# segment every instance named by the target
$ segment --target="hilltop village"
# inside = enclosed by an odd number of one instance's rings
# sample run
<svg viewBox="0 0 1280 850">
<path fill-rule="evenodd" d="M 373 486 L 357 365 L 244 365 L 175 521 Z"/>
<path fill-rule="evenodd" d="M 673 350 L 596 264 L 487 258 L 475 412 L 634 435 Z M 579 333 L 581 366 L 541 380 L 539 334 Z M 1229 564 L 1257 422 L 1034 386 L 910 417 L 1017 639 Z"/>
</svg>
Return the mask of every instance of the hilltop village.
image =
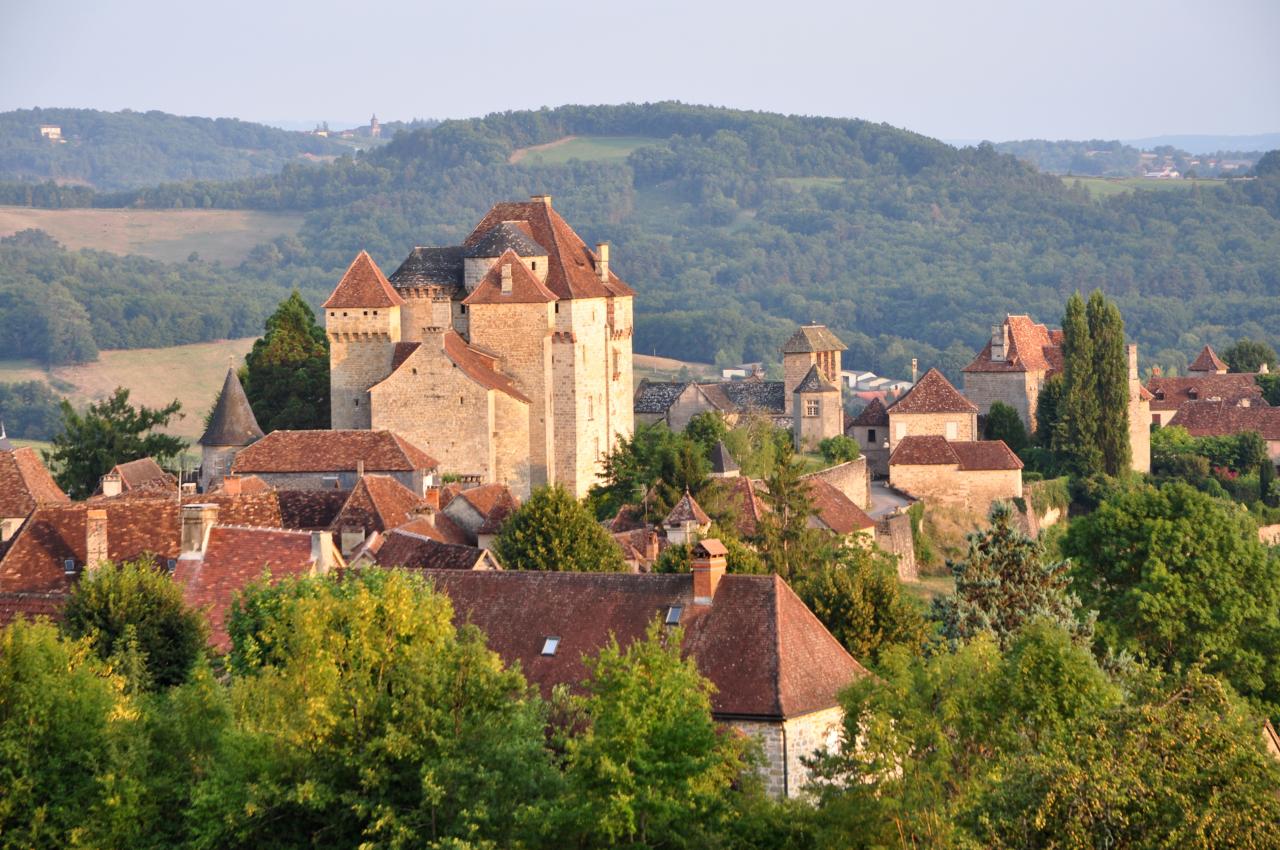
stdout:
<svg viewBox="0 0 1280 850">
<path fill-rule="evenodd" d="M 235 369 L 229 370 L 203 436 L 198 476 L 181 480 L 149 457 L 118 463 L 85 501 L 68 499 L 34 450 L 0 441 L 0 624 L 42 616 L 58 620 L 77 585 L 108 565 L 150 558 L 208 619 L 207 643 L 217 658 L 231 652 L 238 595 L 257 584 L 394 567 L 426 578 L 451 601 L 454 622 L 478 627 L 491 649 L 545 697 L 583 683 L 589 659 L 615 640 L 624 647 L 643 639 L 651 623 L 682 630 L 683 651 L 709 683 L 712 719 L 759 743 L 762 785 L 774 797 L 803 797 L 813 775 L 813 757 L 837 747 L 847 720 L 841 694 L 870 680 L 872 660 L 846 639 L 845 608 L 814 606 L 780 540 L 806 541 L 833 561 L 870 552 L 890 563 L 895 585 L 921 586 L 927 517 L 977 531 L 1001 517 L 1030 542 L 1069 512 L 1064 487 L 1024 459 L 1072 451 L 1066 411 L 1085 383 L 1078 339 L 1034 316 L 998 316 L 956 385 L 930 367 L 896 393 L 857 399 L 838 335 L 822 324 L 801 325 L 779 342 L 780 376 L 745 369 L 734 380 L 636 380 L 633 359 L 634 291 L 623 279 L 629 257 L 612 264 L 609 243 L 586 244 L 545 195 L 495 204 L 458 245 L 417 247 L 388 275 L 362 251 L 337 282 L 318 315 L 329 345 L 330 429 L 262 431 Z M 1117 379 L 1093 398 L 1123 450 L 1099 444 L 1108 475 L 1151 474 L 1160 429 L 1178 425 L 1195 440 L 1258 434 L 1273 472 L 1280 459 L 1280 408 L 1266 403 L 1257 372 L 1235 373 L 1207 346 L 1184 376 L 1139 378 L 1139 352 L 1120 335 L 1107 351 Z M 589 531 L 608 543 L 607 561 L 622 569 L 525 568 L 508 558 L 525 511 L 553 492 L 596 511 Z M 632 475 L 642 445 L 683 439 L 667 478 Z"/>
</svg>

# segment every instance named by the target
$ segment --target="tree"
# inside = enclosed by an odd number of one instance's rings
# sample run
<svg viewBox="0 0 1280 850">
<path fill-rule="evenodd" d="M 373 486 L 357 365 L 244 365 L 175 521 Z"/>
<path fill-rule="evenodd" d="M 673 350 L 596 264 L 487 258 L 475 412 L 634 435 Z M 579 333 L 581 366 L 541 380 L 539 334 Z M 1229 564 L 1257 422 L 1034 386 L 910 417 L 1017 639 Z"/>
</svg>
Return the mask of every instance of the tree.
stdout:
<svg viewBox="0 0 1280 850">
<path fill-rule="evenodd" d="M 1264 363 L 1273 372 L 1280 363 L 1274 349 L 1266 343 L 1245 337 L 1223 351 L 1223 359 L 1227 363 L 1229 371 L 1235 373 L 1257 373 Z"/>
<path fill-rule="evenodd" d="M 823 458 L 828 464 L 834 465 L 856 460 L 861 456 L 859 443 L 853 438 L 843 435 L 838 435 L 821 440 L 818 449 Z"/>
<path fill-rule="evenodd" d="M 330 423 L 329 347 L 324 329 L 316 323 L 314 313 L 296 289 L 265 322 L 265 335 L 254 343 L 240 377 L 257 421 L 264 432 L 285 429 L 327 429 Z"/>
<path fill-rule="evenodd" d="M 1086 645 L 1092 634 L 1093 617 L 1080 620 L 1078 598 L 1070 592 L 1069 564 L 1065 561 L 1051 562 L 1046 559 L 1043 544 L 1023 533 L 1016 525 L 1015 512 L 1010 503 L 998 502 L 991 507 L 988 528 L 969 533 L 967 558 L 947 564 L 955 578 L 955 593 L 951 596 L 934 598 L 933 617 L 941 623 L 943 635 L 954 642 L 965 642 L 982 633 L 991 634 L 1002 649 L 1012 644 L 1026 624 L 1042 619 L 1050 621 Z"/>
<path fill-rule="evenodd" d="M 56 478 L 63 490 L 76 499 L 86 498 L 95 490 L 102 476 L 118 464 L 150 456 L 161 462 L 173 459 L 186 448 L 188 442 L 178 437 L 153 432 L 153 429 L 166 427 L 175 416 L 181 417 L 181 404 L 176 399 L 164 408 L 133 407 L 129 402 L 129 390 L 119 386 L 108 399 L 89 405 L 84 414 L 78 414 L 66 400 L 61 403 L 62 431 L 53 438 L 51 450 L 43 452 L 45 461 L 57 470 Z"/>
<path fill-rule="evenodd" d="M 765 481 L 766 492 L 761 497 L 768 510 L 761 518 L 759 524 L 759 548 L 771 571 L 789 580 L 801 571 L 817 564 L 824 553 L 824 542 L 818 531 L 809 527 L 809 519 L 814 511 L 802 473 L 802 466 L 789 442 L 781 447 L 773 472 Z"/>
<path fill-rule="evenodd" d="M 631 438 L 621 437 L 613 451 L 605 458 L 601 484 L 593 485 L 588 495 L 588 501 L 598 519 L 611 519 L 623 505 L 640 503 L 647 517 L 657 521 L 666 515 L 687 489 L 697 497 L 709 481 L 709 451 L 685 433 L 672 432 L 662 423 L 639 426 Z"/>
<path fill-rule="evenodd" d="M 704 411 L 691 417 L 683 432 L 686 437 L 696 443 L 708 457 L 717 443 L 723 440 L 730 431 L 722 416 L 717 411 Z"/>
<path fill-rule="evenodd" d="M 1119 310 L 1098 289 L 1090 295 L 1086 310 L 1089 331 L 1093 348 L 1093 371 L 1096 384 L 1098 419 L 1098 446 L 1102 456 L 1102 471 L 1111 476 L 1119 475 L 1131 467 L 1131 452 L 1129 422 L 1129 399 L 1128 362 L 1123 323 Z"/>
<path fill-rule="evenodd" d="M 230 683 L 235 728 L 224 735 L 216 760 L 196 790 L 191 808 L 194 845 L 226 847 L 414 847 L 511 846 L 522 832 L 525 817 L 559 786 L 544 744 L 544 705 L 517 671 L 505 669 L 477 629 L 453 627 L 451 603 L 417 575 L 368 568 L 349 574 L 257 585 L 246 592 L 249 606 L 233 611 L 230 632 L 248 669 Z"/>
<path fill-rule="evenodd" d="M 194 665 L 203 652 L 207 638 L 207 627 L 202 614 L 184 604 L 182 588 L 150 561 L 136 561 L 119 565 L 103 564 L 90 571 L 74 585 L 64 610 L 63 629 L 72 638 L 86 638 L 103 661 L 109 661 L 126 648 L 126 642 L 133 640 L 144 661 L 147 682 L 159 688 L 166 688 L 186 681 Z"/>
<path fill-rule="evenodd" d="M 1113 653 L 1129 652 L 1167 669 L 1205 661 L 1208 672 L 1222 675 L 1241 693 L 1280 710 L 1280 560 L 1259 542 L 1255 524 L 1246 513 L 1180 482 L 1123 489 L 1108 495 L 1092 514 L 1073 520 L 1061 545 L 1073 565 L 1073 585 L 1085 605 L 1099 612 L 1097 631 L 1104 646 Z"/>
<path fill-rule="evenodd" d="M 1101 471 L 1103 464 L 1098 432 L 1099 410 L 1093 348 L 1083 297 L 1077 291 L 1068 300 L 1063 320 L 1063 393 L 1058 405 L 1058 420 L 1053 443 L 1054 451 L 1066 458 L 1078 475 L 1085 476 Z"/>
<path fill-rule="evenodd" d="M 591 674 L 584 684 L 586 695 L 574 702 L 586 729 L 563 739 L 565 792 L 549 816 L 548 828 L 558 845 L 614 847 L 619 845 L 697 847 L 721 829 L 728 814 L 730 789 L 746 768 L 744 744 L 737 736 L 722 734 L 711 715 L 712 684 L 700 674 L 694 661 L 681 654 L 682 630 L 665 628 L 655 619 L 643 638 L 623 649 L 613 640 L 587 663 Z"/>
<path fill-rule="evenodd" d="M 1272 150 L 1264 154 L 1254 166 L 1254 174 L 1259 177 L 1275 177 L 1280 176 L 1280 150 Z"/>
<path fill-rule="evenodd" d="M 901 645 L 918 651 L 926 641 L 925 621 L 917 603 L 906 596 L 898 579 L 896 558 L 877 549 L 850 546 L 840 549 L 833 561 L 803 573 L 795 582 L 795 590 L 806 605 L 853 657 L 864 663 L 876 665 L 882 653 L 892 646 Z"/>
<path fill-rule="evenodd" d="M 1037 444 L 1046 449 L 1051 448 L 1059 425 L 1061 400 L 1064 394 L 1064 380 L 1061 373 L 1056 373 L 1045 381 L 1037 398 L 1036 407 L 1036 427 L 1035 436 Z"/>
<path fill-rule="evenodd" d="M 559 485 L 537 488 L 504 524 L 494 544 L 494 552 L 501 564 L 508 569 L 578 572 L 618 572 L 627 570 L 620 547 L 582 505 Z"/>
<path fill-rule="evenodd" d="M 1030 443 L 1026 428 L 1020 416 L 1013 407 L 1002 402 L 994 401 L 986 417 L 983 436 L 987 440 L 1003 440 L 1014 453 L 1022 452 Z"/>
</svg>

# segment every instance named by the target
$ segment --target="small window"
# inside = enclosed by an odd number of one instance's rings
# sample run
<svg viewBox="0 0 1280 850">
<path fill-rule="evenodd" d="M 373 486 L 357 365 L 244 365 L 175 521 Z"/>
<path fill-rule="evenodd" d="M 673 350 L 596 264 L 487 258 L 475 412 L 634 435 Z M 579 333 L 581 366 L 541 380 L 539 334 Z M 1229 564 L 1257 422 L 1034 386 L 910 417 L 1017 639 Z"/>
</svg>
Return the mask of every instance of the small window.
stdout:
<svg viewBox="0 0 1280 850">
<path fill-rule="evenodd" d="M 533 271 L 537 272 L 537 262 L 538 261 L 535 260 L 531 261 L 532 272 Z"/>
<path fill-rule="evenodd" d="M 374 316 L 378 316 L 378 312 L 377 310 L 373 310 L 372 313 Z"/>
<path fill-rule="evenodd" d="M 467 310 L 467 305 L 460 305 L 460 313 L 464 315 L 466 314 Z"/>
<path fill-rule="evenodd" d="M 353 400 L 355 408 L 359 406 L 359 400 L 358 398 Z"/>
<path fill-rule="evenodd" d="M 560 642 L 560 637 L 556 636 L 546 636 L 540 655 L 547 656 L 555 656 Z"/>
<path fill-rule="evenodd" d="M 342 315 L 344 316 L 342 317 L 347 317 L 348 315 L 349 314 L 345 311 L 343 311 Z"/>
<path fill-rule="evenodd" d="M 417 375 L 418 374 L 418 370 L 414 366 L 411 370 L 411 371 L 413 375 Z"/>
<path fill-rule="evenodd" d="M 953 422 L 947 422 L 945 426 L 945 435 L 947 440 L 956 440 L 957 438 L 958 430 L 957 423 Z"/>
<path fill-rule="evenodd" d="M 873 427 L 872 429 L 868 429 L 867 441 L 869 445 L 874 445 L 876 441 L 876 431 Z"/>
<path fill-rule="evenodd" d="M 664 625 L 672 626 L 678 624 L 684 607 L 680 605 L 673 605 L 668 608 L 664 621 Z"/>
<path fill-rule="evenodd" d="M 76 571 L 76 565 L 74 559 L 64 559 L 64 573 L 69 574 L 74 574 Z"/>
<path fill-rule="evenodd" d="M 368 310 L 364 310 L 366 311 L 363 311 L 363 315 L 366 317 L 369 315 L 369 311 Z"/>
<path fill-rule="evenodd" d="M 558 314 L 560 311 L 560 306 L 558 302 L 556 302 L 554 308 L 554 312 Z"/>
<path fill-rule="evenodd" d="M 820 401 L 816 399 L 807 399 L 805 402 L 805 415 L 809 417 L 816 417 L 820 415 Z"/>
<path fill-rule="evenodd" d="M 171 558 L 167 560 L 167 570 L 170 572 L 174 572 L 176 569 L 176 559 Z"/>
<path fill-rule="evenodd" d="M 461 396 L 460 397 L 459 402 L 461 407 L 465 405 L 465 397 Z"/>
</svg>

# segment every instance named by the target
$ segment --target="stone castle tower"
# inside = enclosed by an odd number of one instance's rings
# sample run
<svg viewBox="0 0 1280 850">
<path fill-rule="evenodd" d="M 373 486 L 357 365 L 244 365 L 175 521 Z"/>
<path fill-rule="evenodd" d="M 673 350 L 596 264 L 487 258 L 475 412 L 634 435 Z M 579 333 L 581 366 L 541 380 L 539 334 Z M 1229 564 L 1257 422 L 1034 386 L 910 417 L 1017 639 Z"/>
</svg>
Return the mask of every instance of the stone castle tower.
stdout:
<svg viewBox="0 0 1280 850">
<path fill-rule="evenodd" d="M 440 460 L 442 471 L 509 485 L 520 496 L 543 484 L 558 483 L 579 497 L 599 478 L 600 462 L 620 437 L 632 434 L 632 290 L 609 269 L 609 246 L 601 242 L 592 252 L 553 208 L 550 196 L 535 196 L 531 201 L 497 204 L 458 247 L 416 248 L 388 280 L 364 252 L 357 257 L 323 308 L 331 349 L 331 422 L 333 428 L 373 428 L 394 430 Z"/>
<path fill-rule="evenodd" d="M 201 491 L 206 491 L 220 483 L 223 477 L 231 471 L 232 464 L 239 451 L 264 437 L 234 368 L 229 368 L 222 388 L 206 429 L 199 441 L 202 451 L 199 482 Z"/>
</svg>

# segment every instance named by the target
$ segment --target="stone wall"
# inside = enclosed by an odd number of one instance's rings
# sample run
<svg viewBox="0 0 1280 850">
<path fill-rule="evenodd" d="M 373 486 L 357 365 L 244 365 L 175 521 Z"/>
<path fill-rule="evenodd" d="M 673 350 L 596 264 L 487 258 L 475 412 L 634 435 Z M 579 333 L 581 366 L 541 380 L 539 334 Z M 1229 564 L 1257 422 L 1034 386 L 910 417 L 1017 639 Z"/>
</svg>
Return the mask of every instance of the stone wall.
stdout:
<svg viewBox="0 0 1280 850">
<path fill-rule="evenodd" d="M 611 434 L 609 442 L 610 451 L 620 438 L 630 438 L 634 432 L 633 309 L 633 298 L 629 296 L 609 298 L 608 354 L 609 358 L 608 385 L 608 428 Z"/>
<path fill-rule="evenodd" d="M 895 513 L 880 518 L 876 521 L 875 532 L 875 543 L 881 549 L 897 557 L 897 570 L 899 579 L 905 581 L 918 581 L 918 566 L 915 559 L 912 529 L 910 517 L 905 513 Z"/>
<path fill-rule="evenodd" d="M 760 742 L 764 760 L 761 770 L 766 792 L 775 797 L 800 797 L 810 778 L 810 772 L 802 763 L 803 758 L 811 757 L 823 749 L 833 749 L 838 746 L 843 720 L 843 710 L 837 706 L 778 722 L 744 721 L 732 721 L 730 725 Z"/>
<path fill-rule="evenodd" d="M 1017 498 L 1023 496 L 1021 470 L 983 470 L 961 471 L 956 464 L 904 465 L 896 463 L 890 467 L 890 485 L 917 498 L 933 504 L 955 504 L 985 515 L 993 501 Z"/>
<path fill-rule="evenodd" d="M 400 341 L 401 325 L 400 307 L 394 306 L 389 308 L 332 310 L 326 311 L 326 331 L 330 345 L 331 424 L 334 429 L 366 429 L 371 427 L 370 400 L 369 389 L 390 375 L 395 343 Z"/>
<path fill-rule="evenodd" d="M 843 430 L 843 411 L 840 400 L 842 395 L 837 391 L 830 392 L 797 394 L 792 407 L 793 431 L 797 448 L 802 451 L 816 452 L 822 440 L 842 434 Z M 817 400 L 819 407 L 817 416 L 809 415 L 808 407 L 811 402 Z"/>
<path fill-rule="evenodd" d="M 607 381 L 609 376 L 608 349 L 609 342 L 606 322 L 607 298 L 584 298 L 559 301 L 556 315 L 556 334 L 553 340 L 553 405 L 557 432 L 555 473 L 557 481 L 576 497 L 581 498 L 598 479 L 601 459 L 612 446 L 608 409 Z"/>
<path fill-rule="evenodd" d="M 980 414 L 987 414 L 996 400 L 1015 408 L 1030 433 L 1035 429 L 1035 408 L 1039 393 L 1044 381 L 1044 372 L 977 372 L 963 374 L 963 394 L 979 408 Z"/>
<path fill-rule="evenodd" d="M 310 490 L 331 489 L 352 490 L 358 480 L 355 470 L 333 470 L 308 473 L 276 473 L 262 472 L 242 473 L 258 476 L 270 489 L 281 490 Z M 386 475 L 395 479 L 404 486 L 417 493 L 423 493 L 423 476 L 421 472 L 388 472 L 368 470 L 369 474 Z M 333 484 L 337 478 L 337 487 Z"/>
<path fill-rule="evenodd" d="M 889 440 L 891 453 L 904 436 L 926 436 L 933 435 L 942 436 L 951 441 L 974 441 L 979 439 L 977 428 L 977 415 L 973 413 L 894 413 L 892 407 L 889 412 L 890 424 Z"/>
<path fill-rule="evenodd" d="M 870 508 L 870 484 L 867 461 L 864 456 L 855 460 L 844 463 L 813 473 L 812 477 L 821 478 L 836 488 L 864 511 Z"/>
<path fill-rule="evenodd" d="M 241 447 L 237 446 L 201 446 L 201 452 L 202 456 L 199 477 L 199 485 L 201 492 L 206 491 L 218 485 L 224 476 L 230 472 L 232 464 Z"/>
<path fill-rule="evenodd" d="M 1280 546 L 1280 524 L 1274 524 L 1260 527 L 1258 532 L 1260 541 L 1266 545 L 1271 546 Z"/>
<path fill-rule="evenodd" d="M 693 417 L 701 413 L 715 410 L 702 391 L 694 384 L 690 382 L 668 409 L 667 420 L 669 428 L 674 431 L 683 431 Z"/>
</svg>

